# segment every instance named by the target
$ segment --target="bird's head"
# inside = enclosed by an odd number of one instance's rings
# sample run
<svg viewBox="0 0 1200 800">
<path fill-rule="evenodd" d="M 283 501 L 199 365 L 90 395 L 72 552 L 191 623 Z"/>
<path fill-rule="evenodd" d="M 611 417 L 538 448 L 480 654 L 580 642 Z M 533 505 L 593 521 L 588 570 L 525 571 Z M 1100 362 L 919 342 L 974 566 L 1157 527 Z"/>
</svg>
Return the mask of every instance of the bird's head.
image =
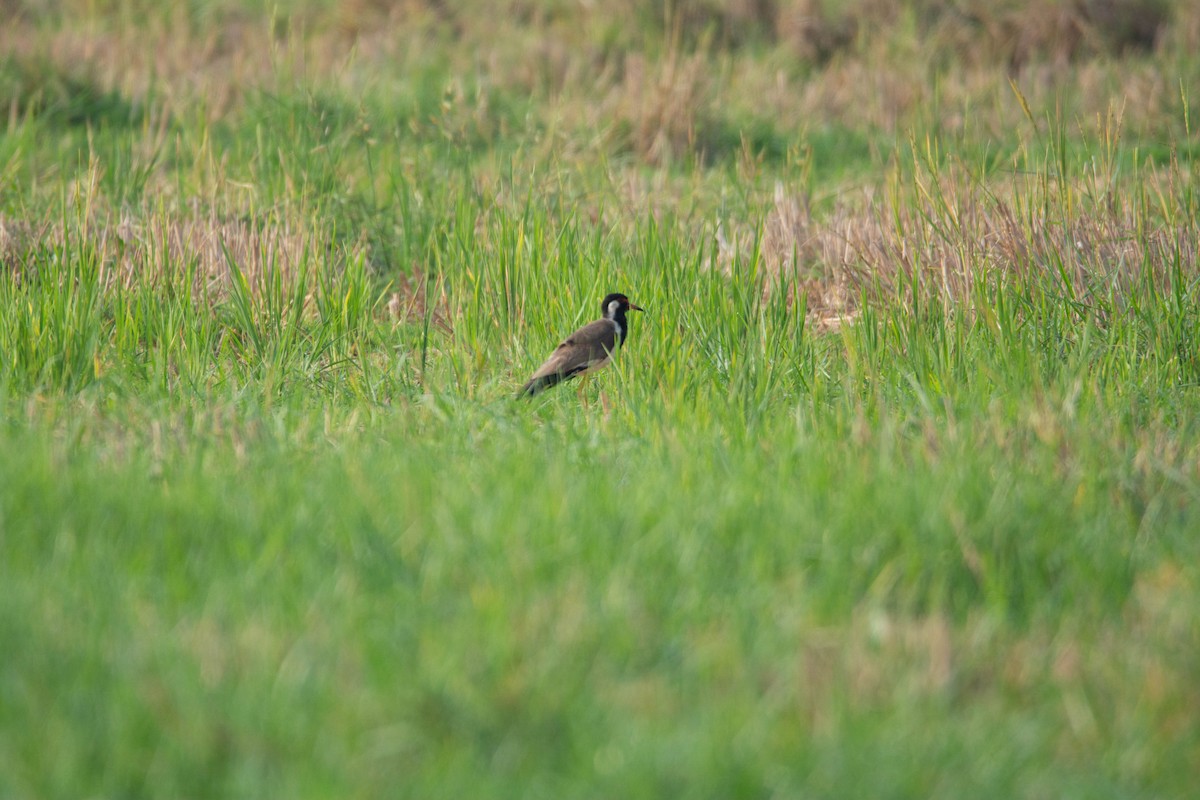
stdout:
<svg viewBox="0 0 1200 800">
<path fill-rule="evenodd" d="M 643 311 L 645 310 L 631 302 L 626 295 L 619 293 L 611 293 L 606 296 L 602 302 L 602 313 L 605 318 L 614 319 L 617 315 L 630 310 Z"/>
</svg>

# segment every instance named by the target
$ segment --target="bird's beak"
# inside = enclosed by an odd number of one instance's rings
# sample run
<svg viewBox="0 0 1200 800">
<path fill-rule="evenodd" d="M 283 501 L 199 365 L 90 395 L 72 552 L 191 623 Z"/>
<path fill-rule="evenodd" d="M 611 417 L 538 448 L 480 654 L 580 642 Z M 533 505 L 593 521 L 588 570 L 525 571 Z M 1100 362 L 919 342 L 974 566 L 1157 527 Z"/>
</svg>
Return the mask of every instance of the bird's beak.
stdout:
<svg viewBox="0 0 1200 800">
<path fill-rule="evenodd" d="M 630 302 L 629 304 L 629 308 L 636 311 L 643 312 L 646 310 Z"/>
</svg>

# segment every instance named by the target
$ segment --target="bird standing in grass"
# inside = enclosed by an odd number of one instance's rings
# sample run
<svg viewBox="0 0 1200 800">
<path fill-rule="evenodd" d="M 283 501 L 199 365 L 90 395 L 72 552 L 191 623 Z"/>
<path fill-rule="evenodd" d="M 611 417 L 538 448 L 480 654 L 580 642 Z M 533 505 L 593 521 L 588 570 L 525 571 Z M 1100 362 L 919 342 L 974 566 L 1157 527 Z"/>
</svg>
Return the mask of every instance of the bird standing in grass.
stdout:
<svg viewBox="0 0 1200 800">
<path fill-rule="evenodd" d="M 640 307 L 630 302 L 626 294 L 610 293 L 601 303 L 603 317 L 578 329 L 560 344 L 518 393 L 518 397 L 532 396 L 565 380 L 601 369 L 608 364 L 612 356 L 628 336 L 627 311 L 644 311 Z"/>
</svg>

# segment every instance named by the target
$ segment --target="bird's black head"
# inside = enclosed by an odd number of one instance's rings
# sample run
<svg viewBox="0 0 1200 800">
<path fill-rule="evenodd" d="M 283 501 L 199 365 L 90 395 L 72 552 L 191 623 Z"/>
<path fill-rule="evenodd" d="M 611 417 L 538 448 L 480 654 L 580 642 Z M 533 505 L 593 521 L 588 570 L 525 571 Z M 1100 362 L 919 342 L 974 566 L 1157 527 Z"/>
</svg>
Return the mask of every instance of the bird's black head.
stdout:
<svg viewBox="0 0 1200 800">
<path fill-rule="evenodd" d="M 630 310 L 643 311 L 645 310 L 631 302 L 626 295 L 619 293 L 611 293 L 606 296 L 602 302 L 602 313 L 605 318 L 612 319 L 620 317 L 624 317 L 625 312 Z"/>
</svg>

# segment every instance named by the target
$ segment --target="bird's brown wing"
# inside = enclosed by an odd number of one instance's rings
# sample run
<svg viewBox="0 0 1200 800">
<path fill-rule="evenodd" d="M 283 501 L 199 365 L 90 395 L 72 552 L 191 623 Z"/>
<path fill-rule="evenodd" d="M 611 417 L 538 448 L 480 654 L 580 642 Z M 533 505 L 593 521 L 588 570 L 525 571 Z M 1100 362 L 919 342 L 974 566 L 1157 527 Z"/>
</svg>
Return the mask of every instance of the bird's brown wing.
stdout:
<svg viewBox="0 0 1200 800">
<path fill-rule="evenodd" d="M 617 345 L 617 332 L 615 324 L 611 320 L 601 319 L 588 324 L 578 330 L 560 344 L 534 374 L 521 390 L 519 395 L 532 395 L 580 373 L 607 360 Z"/>
</svg>

